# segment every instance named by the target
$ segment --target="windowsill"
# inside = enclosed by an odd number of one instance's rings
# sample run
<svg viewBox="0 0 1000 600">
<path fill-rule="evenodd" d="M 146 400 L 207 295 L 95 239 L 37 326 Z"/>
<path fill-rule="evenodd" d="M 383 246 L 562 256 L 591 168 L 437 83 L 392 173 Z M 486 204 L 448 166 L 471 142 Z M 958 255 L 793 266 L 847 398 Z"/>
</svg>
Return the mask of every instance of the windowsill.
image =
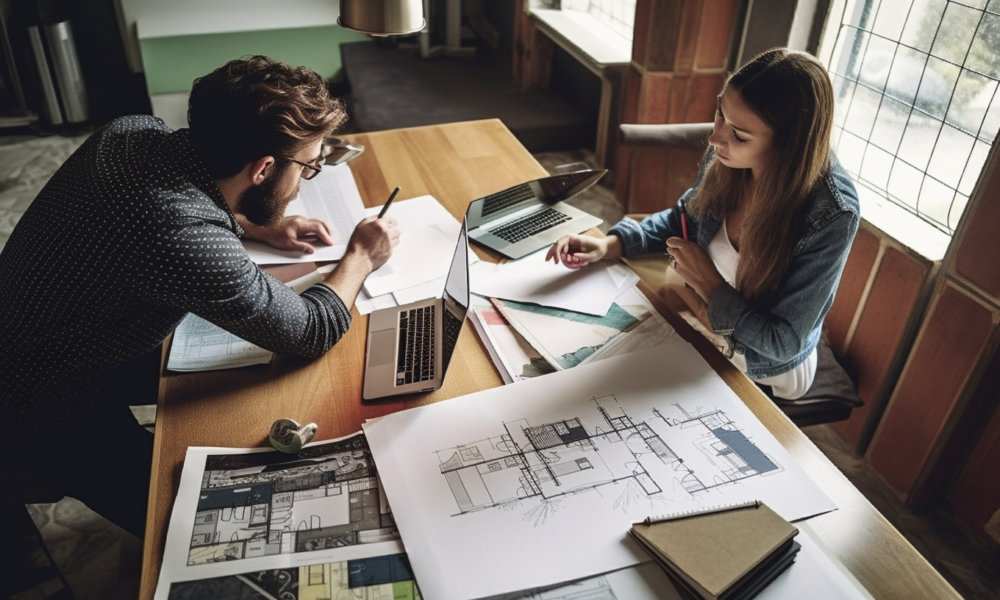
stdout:
<svg viewBox="0 0 1000 600">
<path fill-rule="evenodd" d="M 889 237 L 932 262 L 942 260 L 951 241 L 951 237 L 900 207 L 859 185 L 858 190 L 861 200 L 861 215 L 863 219 Z"/>
<path fill-rule="evenodd" d="M 565 50 L 579 59 L 590 69 L 598 72 L 609 66 L 630 64 L 631 59 L 632 45 L 630 41 L 588 13 L 574 10 L 542 9 L 532 9 L 531 14 L 537 27 Z"/>
</svg>

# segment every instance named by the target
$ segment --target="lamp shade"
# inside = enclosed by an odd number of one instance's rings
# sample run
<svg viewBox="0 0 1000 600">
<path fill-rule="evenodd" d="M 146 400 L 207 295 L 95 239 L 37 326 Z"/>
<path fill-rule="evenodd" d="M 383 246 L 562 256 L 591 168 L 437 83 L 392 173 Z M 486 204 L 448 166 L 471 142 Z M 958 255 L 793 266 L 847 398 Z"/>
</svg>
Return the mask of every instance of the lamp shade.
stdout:
<svg viewBox="0 0 1000 600">
<path fill-rule="evenodd" d="M 344 28 L 376 36 L 406 35 L 418 32 L 425 27 L 422 0 L 340 0 L 340 15 L 337 23 Z"/>
</svg>

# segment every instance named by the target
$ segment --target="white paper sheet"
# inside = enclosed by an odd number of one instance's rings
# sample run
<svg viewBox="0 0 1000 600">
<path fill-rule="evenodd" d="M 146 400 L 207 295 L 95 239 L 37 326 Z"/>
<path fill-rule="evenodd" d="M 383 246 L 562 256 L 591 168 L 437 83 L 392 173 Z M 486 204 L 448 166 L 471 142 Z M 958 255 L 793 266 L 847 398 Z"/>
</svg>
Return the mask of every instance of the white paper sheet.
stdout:
<svg viewBox="0 0 1000 600">
<path fill-rule="evenodd" d="M 401 227 L 400 242 L 387 262 L 367 277 L 364 283 L 365 290 L 370 296 L 375 297 L 400 291 L 446 277 L 456 245 L 456 237 L 450 237 L 436 226 L 419 224 L 412 225 L 400 223 Z"/>
<path fill-rule="evenodd" d="M 450 249 L 444 264 L 444 270 L 439 278 L 423 282 L 407 288 L 372 297 L 363 287 L 355 303 L 360 314 L 367 315 L 375 310 L 397 306 L 419 300 L 440 296 L 444 286 L 444 280 L 461 226 L 434 197 L 427 195 L 403 201 L 395 201 L 390 209 L 389 214 L 396 218 L 402 231 L 411 226 L 417 227 L 426 226 L 433 227 L 443 232 L 451 241 Z M 367 216 L 377 215 L 382 207 L 374 207 L 366 210 Z"/>
<path fill-rule="evenodd" d="M 651 514 L 751 499 L 761 499 L 789 521 L 836 509 L 834 505 L 692 347 L 677 336 L 658 347 L 387 416 L 364 425 L 414 571 L 425 596 L 443 600 L 480 597 L 568 581 L 636 564 L 647 559 L 625 533 L 632 523 Z"/>
<path fill-rule="evenodd" d="M 342 439 L 307 445 L 294 456 L 263 448 L 247 449 L 188 447 L 178 492 L 173 506 L 155 598 L 167 599 L 171 583 L 236 575 L 268 569 L 277 569 L 395 554 L 403 550 L 364 435 L 359 433 Z"/>
<path fill-rule="evenodd" d="M 364 217 L 365 209 L 351 171 L 346 164 L 335 166 L 326 166 L 314 179 L 301 181 L 299 194 L 289 205 L 285 212 L 286 217 L 299 215 L 319 218 L 327 222 L 334 231 L 334 243 L 331 247 L 319 242 L 311 244 L 316 251 L 311 254 L 302 254 L 298 252 L 275 249 L 261 242 L 243 239 L 243 244 L 251 260 L 258 265 L 339 260 L 344 256 L 349 238 L 358 222 Z"/>
<path fill-rule="evenodd" d="M 615 263 L 604 261 L 589 265 L 579 270 L 571 270 L 544 260 L 547 248 L 522 258 L 489 268 L 485 262 L 471 272 L 473 292 L 485 297 L 506 299 L 600 316 L 605 315 L 619 292 L 619 287 L 610 272 Z"/>
</svg>

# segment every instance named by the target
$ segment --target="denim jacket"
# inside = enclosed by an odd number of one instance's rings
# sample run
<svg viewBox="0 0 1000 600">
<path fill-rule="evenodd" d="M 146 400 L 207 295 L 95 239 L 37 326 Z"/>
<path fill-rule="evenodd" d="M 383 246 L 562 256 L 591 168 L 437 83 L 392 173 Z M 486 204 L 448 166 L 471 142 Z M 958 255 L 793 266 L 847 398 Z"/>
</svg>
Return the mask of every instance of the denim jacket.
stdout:
<svg viewBox="0 0 1000 600">
<path fill-rule="evenodd" d="M 755 308 L 734 288 L 726 283 L 719 286 L 708 299 L 707 314 L 713 330 L 728 339 L 730 351 L 745 354 L 748 376 L 758 379 L 774 376 L 793 369 L 807 358 L 817 345 L 821 335 L 823 320 L 830 308 L 860 220 L 858 196 L 850 177 L 831 153 L 831 168 L 808 198 L 807 221 L 802 235 L 793 249 L 793 255 L 774 301 L 765 309 Z M 680 218 L 675 208 L 650 215 L 640 223 L 626 217 L 607 232 L 621 238 L 624 256 L 665 251 L 667 238 L 681 235 Z M 721 226 L 721 221 L 711 218 L 698 221 L 688 217 L 689 237 L 705 250 Z M 697 181 L 682 197 L 686 200 L 692 196 L 713 153 L 710 147 Z"/>
</svg>

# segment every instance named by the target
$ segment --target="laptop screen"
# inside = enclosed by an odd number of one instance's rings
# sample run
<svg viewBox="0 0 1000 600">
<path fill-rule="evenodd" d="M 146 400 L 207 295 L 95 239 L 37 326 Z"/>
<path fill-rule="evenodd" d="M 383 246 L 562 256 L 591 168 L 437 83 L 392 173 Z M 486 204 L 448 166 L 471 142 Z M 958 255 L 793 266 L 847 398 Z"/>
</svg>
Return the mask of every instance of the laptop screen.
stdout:
<svg viewBox="0 0 1000 600">
<path fill-rule="evenodd" d="M 470 304 L 469 261 L 467 221 L 464 219 L 445 285 L 443 314 L 444 322 L 444 330 L 442 351 L 442 365 L 446 370 Z"/>
</svg>

